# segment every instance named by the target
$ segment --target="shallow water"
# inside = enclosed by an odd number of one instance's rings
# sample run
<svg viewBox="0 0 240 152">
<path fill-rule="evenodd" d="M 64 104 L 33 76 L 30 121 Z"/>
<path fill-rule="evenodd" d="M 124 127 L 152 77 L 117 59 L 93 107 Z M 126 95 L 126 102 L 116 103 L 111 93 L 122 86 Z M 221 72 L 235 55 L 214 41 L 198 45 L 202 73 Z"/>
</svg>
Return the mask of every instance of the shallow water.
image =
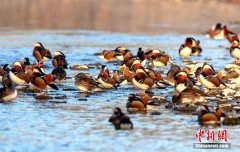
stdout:
<svg viewBox="0 0 240 152">
<path fill-rule="evenodd" d="M 78 90 L 68 91 L 62 91 L 63 88 L 75 88 L 73 76 L 79 72 L 67 69 L 68 79 L 58 86 L 61 91 L 50 91 L 48 95 L 55 96 L 59 96 L 66 95 L 66 99 L 62 99 L 38 100 L 34 98 L 35 94 L 19 93 L 18 98 L 7 104 L 0 104 L 0 147 L 1 151 L 105 151 L 161 151 L 165 150 L 170 151 L 196 151 L 193 147 L 193 143 L 199 142 L 195 136 L 200 127 L 197 121 L 197 116 L 184 114 L 177 114 L 173 111 L 165 108 L 165 104 L 159 107 L 162 115 L 138 114 L 129 114 L 134 126 L 134 130 L 130 131 L 116 131 L 108 121 L 114 107 L 121 107 L 125 113 L 127 111 L 125 107 L 127 100 L 128 93 L 135 93 L 140 90 L 133 90 L 130 85 L 122 86 L 117 90 L 110 90 L 86 96 Z M 52 53 L 60 49 L 66 55 L 69 65 L 76 64 L 99 63 L 106 64 L 111 71 L 117 67 L 110 63 L 106 63 L 92 54 L 99 52 L 103 49 L 112 49 L 120 45 L 131 49 L 135 54 L 138 47 L 149 48 L 160 48 L 164 50 L 173 58 L 173 62 L 179 65 L 184 66 L 178 55 L 178 50 L 180 45 L 187 36 L 192 36 L 200 40 L 203 51 L 201 57 L 193 57 L 193 61 L 202 61 L 206 60 L 214 65 L 216 70 L 223 69 L 225 63 L 229 63 L 233 60 L 230 56 L 229 52 L 226 48 L 230 44 L 225 40 L 212 40 L 201 35 L 187 35 L 169 34 L 157 36 L 134 35 L 78 30 L 27 30 L 23 31 L 19 30 L 7 30 L 1 31 L 0 42 L 0 64 L 10 63 L 28 56 L 33 62 L 32 52 L 33 44 L 38 41 L 42 42 L 46 48 L 50 49 Z M 236 151 L 240 148 L 239 139 L 239 126 L 222 126 L 216 130 L 228 129 L 228 139 L 232 146 L 231 151 Z M 156 95 L 160 95 L 171 99 L 168 93 L 174 90 L 170 87 L 163 89 L 157 89 L 153 90 Z M 93 76 L 97 75 L 100 69 L 92 69 L 84 72 L 88 72 Z M 46 68 L 46 73 L 51 72 L 52 68 L 50 61 L 45 64 L 50 68 Z M 66 103 L 56 103 L 60 101 L 66 101 Z"/>
</svg>

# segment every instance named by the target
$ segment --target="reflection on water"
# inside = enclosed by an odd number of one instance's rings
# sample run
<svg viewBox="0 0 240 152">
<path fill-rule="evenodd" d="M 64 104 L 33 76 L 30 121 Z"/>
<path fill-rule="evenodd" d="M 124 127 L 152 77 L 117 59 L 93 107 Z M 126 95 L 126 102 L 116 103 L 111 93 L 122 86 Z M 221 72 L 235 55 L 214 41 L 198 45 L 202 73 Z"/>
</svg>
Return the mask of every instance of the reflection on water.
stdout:
<svg viewBox="0 0 240 152">
<path fill-rule="evenodd" d="M 9 104 L 0 104 L 0 147 L 1 151 L 104 151 L 195 151 L 192 147 L 194 142 L 198 142 L 195 136 L 200 127 L 197 121 L 197 115 L 182 114 L 178 114 L 170 109 L 166 109 L 164 104 L 159 107 L 161 115 L 141 114 L 129 114 L 134 126 L 133 131 L 116 131 L 112 125 L 108 122 L 108 118 L 112 115 L 112 108 L 118 106 L 126 113 L 127 94 L 131 93 L 135 93 L 139 91 L 134 89 L 129 85 L 119 87 L 118 90 L 113 89 L 105 92 L 94 94 L 90 94 L 88 97 L 77 90 L 69 91 L 63 91 L 63 87 L 75 88 L 73 76 L 80 72 L 67 69 L 67 75 L 71 78 L 64 81 L 62 85 L 58 85 L 61 91 L 49 91 L 50 96 L 67 96 L 66 103 L 57 103 L 60 99 L 53 99 L 42 103 L 35 99 L 33 94 L 19 93 L 18 97 Z M 34 42 L 39 41 L 43 43 L 52 53 L 57 50 L 61 50 L 65 54 L 70 65 L 77 63 L 78 64 L 97 63 L 107 64 L 110 70 L 116 69 L 117 66 L 103 61 L 92 54 L 102 50 L 122 45 L 132 50 L 135 54 L 139 46 L 145 48 L 160 48 L 166 50 L 176 64 L 183 66 L 178 54 L 178 50 L 180 45 L 186 37 L 186 35 L 169 35 L 153 36 L 137 35 L 115 34 L 100 32 L 73 30 L 50 31 L 42 30 L 15 31 L 10 33 L 1 34 L 0 41 L 0 64 L 8 63 L 12 63 L 20 58 L 29 57 L 33 62 L 32 50 Z M 193 57 L 193 60 L 202 61 L 208 56 L 209 60 L 217 70 L 224 68 L 224 64 L 230 63 L 232 59 L 229 53 L 230 51 L 218 45 L 228 46 L 228 42 L 224 40 L 212 40 L 200 35 L 194 35 L 195 38 L 201 41 L 203 48 L 202 56 L 198 57 Z M 240 148 L 239 141 L 239 126 L 223 126 L 215 129 L 228 129 L 228 140 L 232 145 L 231 151 L 236 151 Z M 169 96 L 169 92 L 173 91 L 172 86 L 165 89 L 157 89 L 153 90 L 156 95 Z M 52 71 L 51 63 L 49 60 L 46 64 L 46 74 Z M 94 76 L 98 74 L 100 69 L 91 69 L 87 72 Z"/>
<path fill-rule="evenodd" d="M 216 0 L 207 1 L 209 0 L 170 0 L 166 1 L 158 0 L 16 0 L 14 1 L 0 0 L 0 27 L 8 27 L 28 29 L 30 28 L 39 29 L 86 29 L 108 31 L 134 33 L 164 33 L 168 32 L 193 33 L 200 33 L 206 30 L 211 24 L 218 22 L 223 22 L 227 23 L 232 22 L 238 22 L 236 17 L 239 12 L 240 6 L 237 0 L 233 0 L 229 3 L 223 0 L 220 1 Z M 235 31 L 240 31 L 238 27 Z"/>
</svg>

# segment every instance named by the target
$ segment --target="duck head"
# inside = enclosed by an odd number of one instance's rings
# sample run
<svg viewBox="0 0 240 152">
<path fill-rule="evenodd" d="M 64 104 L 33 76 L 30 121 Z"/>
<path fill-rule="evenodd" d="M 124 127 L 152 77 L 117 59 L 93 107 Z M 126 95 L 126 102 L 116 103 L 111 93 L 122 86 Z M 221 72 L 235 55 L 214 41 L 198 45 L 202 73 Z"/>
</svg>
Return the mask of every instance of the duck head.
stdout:
<svg viewBox="0 0 240 152">
<path fill-rule="evenodd" d="M 239 47 L 239 40 L 235 40 L 230 44 L 230 48 L 234 48 Z"/>
<path fill-rule="evenodd" d="M 17 65 L 13 65 L 11 69 L 11 73 L 12 72 L 16 75 L 22 72 L 23 72 L 23 70 L 21 66 Z"/>
<path fill-rule="evenodd" d="M 34 45 L 34 47 L 39 47 L 43 49 L 45 49 L 41 42 L 36 42 Z"/>
<path fill-rule="evenodd" d="M 212 65 L 205 63 L 201 69 L 200 72 L 203 76 L 213 75 L 217 74 L 216 73 Z"/>
<path fill-rule="evenodd" d="M 63 52 L 59 51 L 56 51 L 53 56 L 53 58 L 54 58 L 58 56 L 62 56 L 60 57 L 66 58 Z"/>
<path fill-rule="evenodd" d="M 186 83 L 184 82 L 188 81 L 188 74 L 184 71 L 179 71 L 181 72 L 177 72 L 174 78 L 175 79 L 177 83 Z"/>
<path fill-rule="evenodd" d="M 190 37 L 186 38 L 184 45 L 190 47 L 194 46 L 193 45 L 193 41 L 192 38 L 188 38 Z"/>
<path fill-rule="evenodd" d="M 24 61 L 23 62 L 25 66 L 28 65 L 30 65 L 30 61 L 28 57 L 24 58 Z"/>
<path fill-rule="evenodd" d="M 145 54 L 142 48 L 141 47 L 138 49 L 137 56 L 142 62 L 146 57 L 145 56 Z"/>
</svg>

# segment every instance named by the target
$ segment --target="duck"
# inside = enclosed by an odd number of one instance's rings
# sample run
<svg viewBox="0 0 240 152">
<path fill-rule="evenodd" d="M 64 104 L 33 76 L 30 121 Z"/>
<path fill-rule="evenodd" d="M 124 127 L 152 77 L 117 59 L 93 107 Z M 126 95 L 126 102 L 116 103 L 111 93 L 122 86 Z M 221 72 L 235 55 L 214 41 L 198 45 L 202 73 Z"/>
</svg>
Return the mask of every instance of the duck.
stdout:
<svg viewBox="0 0 240 152">
<path fill-rule="evenodd" d="M 172 63 L 171 59 L 167 53 L 164 52 L 166 51 L 156 49 L 152 49 L 154 50 L 151 50 L 145 53 L 149 55 L 148 56 L 150 55 L 150 59 L 151 61 L 149 65 L 151 65 L 155 67 L 161 67 L 163 72 L 163 67 L 168 65 L 172 64 Z"/>
<path fill-rule="evenodd" d="M 172 85 L 170 86 L 175 86 L 175 74 L 180 70 L 182 69 L 178 66 L 179 65 L 174 64 L 172 65 L 171 66 L 168 72 L 167 73 L 167 80 L 168 84 Z"/>
<path fill-rule="evenodd" d="M 118 54 L 116 52 L 107 50 L 103 50 L 102 53 L 96 55 L 101 59 L 102 59 L 107 62 L 113 61 L 117 61 L 118 60 L 114 57 Z"/>
<path fill-rule="evenodd" d="M 122 65 L 126 65 L 126 62 L 135 57 L 133 55 L 131 51 L 130 53 L 130 51 L 126 53 L 123 57 Z"/>
<path fill-rule="evenodd" d="M 142 61 L 143 61 L 147 59 L 147 56 L 145 54 L 145 52 L 144 52 L 142 47 L 140 47 L 138 48 L 137 57 Z"/>
<path fill-rule="evenodd" d="M 12 66 L 18 66 L 22 68 L 20 69 L 24 70 L 22 71 L 26 73 L 30 70 L 32 70 L 36 67 L 44 68 L 43 67 L 43 66 L 44 65 L 35 63 L 31 64 L 29 58 L 27 57 L 25 57 L 24 60 L 15 61 Z"/>
<path fill-rule="evenodd" d="M 128 83 L 132 83 L 132 80 L 134 76 L 134 72 L 132 71 L 130 71 L 129 67 L 125 67 L 123 71 L 123 74 L 125 78 Z"/>
<path fill-rule="evenodd" d="M 148 67 L 144 69 L 147 74 L 154 82 L 153 86 L 151 87 L 154 88 L 158 88 L 162 89 L 160 88 L 165 88 L 167 84 L 168 85 L 169 85 L 168 82 L 166 82 L 161 74 L 162 73 L 158 71 L 154 71 L 152 66 L 148 66 Z M 140 67 L 138 68 L 142 68 L 144 67 Z"/>
<path fill-rule="evenodd" d="M 148 90 L 146 89 L 151 89 L 154 84 L 154 81 L 146 71 L 144 68 L 140 68 L 142 69 L 137 69 L 132 80 L 132 82 L 133 86 L 139 89 Z"/>
<path fill-rule="evenodd" d="M 177 94 L 179 94 L 184 90 L 190 86 L 192 86 L 196 88 L 197 88 L 199 87 L 195 86 L 195 83 L 191 80 L 189 80 L 188 78 L 183 81 L 185 82 L 179 82 L 179 80 L 176 80 L 176 82 L 174 88 Z"/>
<path fill-rule="evenodd" d="M 226 35 L 226 39 L 231 43 L 235 40 L 240 40 L 238 38 L 238 34 L 234 33 L 235 32 L 229 31 L 230 30 L 226 27 L 228 26 L 224 26 L 224 28 Z"/>
<path fill-rule="evenodd" d="M 114 70 L 109 72 L 110 77 L 111 77 L 116 81 L 118 85 L 124 85 L 128 84 L 128 82 L 125 77 L 124 75 L 120 74 L 118 70 Z"/>
<path fill-rule="evenodd" d="M 138 69 L 142 69 L 147 70 L 143 68 L 145 67 L 141 64 L 141 60 L 136 59 L 136 61 L 135 59 L 130 68 L 130 69 L 134 71 L 135 73 Z"/>
<path fill-rule="evenodd" d="M 66 70 L 65 72 L 64 68 L 60 67 L 56 67 L 56 69 L 55 67 L 51 73 L 53 76 L 53 81 L 57 83 L 61 83 L 62 81 L 66 79 Z"/>
<path fill-rule="evenodd" d="M 114 122 L 115 129 L 117 130 L 121 129 L 122 130 L 132 130 L 133 128 L 133 124 L 130 119 L 125 113 L 123 116 L 118 119 Z"/>
<path fill-rule="evenodd" d="M 110 117 L 109 122 L 111 122 L 114 126 L 116 130 L 132 130 L 133 128 L 133 124 L 130 119 L 126 114 L 122 113 L 122 111 L 119 107 L 115 107 L 113 113 L 114 114 Z"/>
<path fill-rule="evenodd" d="M 117 82 L 114 78 L 110 76 L 110 73 L 106 65 L 102 65 L 101 69 L 102 69 L 97 78 L 97 80 L 101 85 L 103 87 L 107 89 L 113 88 L 113 86 L 116 90 L 117 88 Z"/>
<path fill-rule="evenodd" d="M 126 49 L 126 48 L 119 46 L 121 47 L 117 47 L 114 51 L 116 52 L 115 58 L 116 56 L 116 59 L 120 60 L 118 61 L 123 61 L 124 60 L 124 56 L 129 52 L 131 52 L 130 49 Z"/>
<path fill-rule="evenodd" d="M 185 39 L 185 43 L 180 46 L 179 50 L 179 54 L 182 58 L 183 61 L 185 57 L 190 58 L 190 56 L 199 56 L 201 54 L 202 50 L 202 48 L 200 46 L 200 41 L 195 39 L 192 37 L 188 37 Z"/>
<path fill-rule="evenodd" d="M 63 52 L 59 51 L 56 51 L 53 56 L 52 62 L 52 66 L 53 64 L 54 68 L 61 67 L 64 69 L 67 69 L 68 67 L 67 68 L 68 64 L 66 58 L 66 57 Z"/>
<path fill-rule="evenodd" d="M 133 62 L 131 66 L 130 65 L 130 70 L 131 68 L 134 72 L 135 71 L 140 68 L 143 68 L 145 64 L 146 63 L 143 63 L 140 59 L 136 58 Z"/>
<path fill-rule="evenodd" d="M 179 54 L 181 57 L 183 61 L 185 58 L 191 59 L 190 58 L 192 52 L 192 49 L 190 48 L 191 47 L 183 44 L 182 44 L 179 49 Z"/>
<path fill-rule="evenodd" d="M 40 91 L 40 94 L 39 92 L 38 96 L 42 95 L 42 91 L 45 89 L 46 90 L 44 94 L 46 94 L 48 91 L 48 87 L 52 88 L 53 89 L 58 90 L 58 87 L 53 83 L 53 79 L 54 79 L 52 74 L 45 74 L 40 68 L 36 68 L 31 76 L 30 81 L 31 86 L 32 86 L 36 89 Z"/>
<path fill-rule="evenodd" d="M 122 108 L 116 107 L 113 109 L 113 114 L 112 115 L 109 119 L 109 122 L 114 123 L 117 119 L 122 117 L 124 114 L 121 109 Z"/>
<path fill-rule="evenodd" d="M 30 78 L 28 74 L 24 72 L 23 65 L 19 65 L 18 63 L 20 62 L 15 62 L 12 67 L 9 73 L 9 75 L 11 79 L 15 84 L 20 85 L 26 85 L 30 82 Z"/>
<path fill-rule="evenodd" d="M 192 40 L 193 41 L 191 49 L 192 49 L 191 56 L 200 56 L 200 55 L 202 51 L 202 49 L 200 45 L 200 41 L 195 39 L 192 37 L 190 37 Z"/>
<path fill-rule="evenodd" d="M 183 70 L 179 70 L 179 71 L 175 73 L 174 79 L 175 81 L 175 85 L 174 87 L 177 93 L 180 93 L 189 86 L 193 86 L 195 83 L 193 79 L 191 78 L 190 77 L 187 72 Z"/>
<path fill-rule="evenodd" d="M 239 60 L 237 61 L 240 61 L 240 49 L 239 40 L 235 40 L 231 43 L 230 50 L 230 55 L 235 58 Z"/>
<path fill-rule="evenodd" d="M 204 92 L 197 88 L 190 85 L 188 85 L 183 91 L 178 94 L 173 96 L 172 98 L 172 102 L 175 103 L 187 103 L 189 104 L 200 101 L 204 101 L 205 97 L 207 96 Z"/>
<path fill-rule="evenodd" d="M 209 64 L 205 63 L 203 66 L 198 68 L 196 72 L 196 76 L 197 78 L 203 86 L 204 86 L 208 89 L 211 89 L 215 87 L 219 87 L 221 84 L 225 85 L 222 80 L 222 73 L 219 71 L 217 74 L 216 72 L 213 68 L 213 66 Z"/>
<path fill-rule="evenodd" d="M 128 110 L 130 109 L 145 110 L 147 109 L 147 104 L 149 100 L 148 98 L 144 98 L 142 99 L 138 97 L 134 94 L 130 94 L 128 97 L 128 101 L 126 105 L 126 106 Z"/>
<path fill-rule="evenodd" d="M 18 94 L 17 91 L 16 87 L 14 86 L 16 86 L 11 80 L 8 73 L 10 71 L 8 70 L 9 71 L 4 71 L 4 74 L 2 76 L 2 83 L 3 87 L 1 88 L 0 89 L 0 100 L 1 102 L 5 102 L 10 101 L 16 98 Z"/>
<path fill-rule="evenodd" d="M 118 47 L 113 50 L 106 50 L 106 49 L 101 52 L 103 53 L 96 53 L 97 56 L 102 59 L 108 62 L 113 61 L 111 62 L 118 61 L 122 61 L 124 60 L 124 56 L 129 52 L 131 52 L 130 50 L 125 48 L 121 46 Z"/>
<path fill-rule="evenodd" d="M 198 119 L 199 123 L 204 125 L 211 124 L 219 124 L 221 123 L 220 119 L 223 115 L 224 118 L 225 115 L 222 110 L 221 108 L 217 108 L 216 111 L 217 112 L 210 112 L 208 107 L 205 105 L 200 107 L 201 110 L 199 114 Z"/>
<path fill-rule="evenodd" d="M 226 39 L 227 37 L 228 30 L 226 25 L 223 25 L 225 26 L 220 29 L 219 28 L 216 30 L 220 32 L 216 32 L 215 35 L 212 36 L 213 39 Z"/>
<path fill-rule="evenodd" d="M 195 80 L 190 76 L 190 69 L 189 69 L 186 67 L 185 67 L 181 69 L 178 65 L 174 64 L 173 64 L 169 70 L 167 74 L 167 83 L 175 88 L 176 92 L 180 93 L 180 92 L 186 88 L 186 85 L 192 84 L 193 85 L 195 84 Z"/>
<path fill-rule="evenodd" d="M 139 64 L 140 63 L 143 67 L 146 63 L 146 60 L 143 61 L 143 62 L 136 56 L 132 56 L 132 55 L 127 53 L 124 57 L 124 62 L 123 60 L 122 66 L 127 67 L 129 67 L 131 70 L 134 64 Z"/>
<path fill-rule="evenodd" d="M 41 44 L 43 43 L 37 42 L 34 44 L 33 55 L 37 61 L 38 66 L 39 65 L 44 61 L 50 60 L 52 58 L 51 53 L 48 49 L 44 49 L 46 48 Z"/>
<path fill-rule="evenodd" d="M 238 40 L 238 35 L 235 33 L 229 30 L 227 26 L 225 25 L 224 24 L 223 28 L 221 28 L 220 32 L 216 33 L 212 38 L 217 39 L 227 39 L 231 44 L 234 40 Z"/>
<path fill-rule="evenodd" d="M 213 25 L 212 26 L 208 31 L 208 35 L 210 38 L 217 39 L 222 39 L 226 38 L 222 35 L 221 34 L 223 28 L 221 23 L 217 23 Z"/>
<path fill-rule="evenodd" d="M 85 92 L 90 91 L 101 91 L 103 89 L 100 85 L 100 83 L 96 82 L 91 76 L 85 73 L 80 73 L 76 75 L 75 78 L 75 86 L 79 89 Z"/>
</svg>

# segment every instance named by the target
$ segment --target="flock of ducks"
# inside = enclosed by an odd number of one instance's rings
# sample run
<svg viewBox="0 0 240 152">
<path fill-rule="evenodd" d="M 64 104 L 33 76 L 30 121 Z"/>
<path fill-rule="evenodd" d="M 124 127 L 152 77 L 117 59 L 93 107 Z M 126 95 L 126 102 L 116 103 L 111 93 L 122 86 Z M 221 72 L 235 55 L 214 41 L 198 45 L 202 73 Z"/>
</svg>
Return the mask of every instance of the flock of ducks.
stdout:
<svg viewBox="0 0 240 152">
<path fill-rule="evenodd" d="M 152 90 L 157 89 L 163 89 L 171 85 L 175 90 L 171 103 L 175 106 L 181 104 L 193 104 L 206 101 L 210 96 L 215 96 L 216 90 L 222 93 L 228 94 L 228 89 L 232 89 L 232 85 L 228 81 L 224 81 L 225 77 L 235 70 L 229 71 L 216 71 L 212 65 L 206 62 L 200 62 L 181 67 L 173 63 L 170 56 L 164 51 L 159 49 L 147 49 L 139 48 L 135 56 L 130 50 L 123 47 L 118 47 L 113 50 L 104 50 L 96 55 L 108 62 L 117 61 L 122 62 L 118 69 L 111 71 L 106 65 L 102 65 L 99 74 L 95 77 L 85 73 L 80 73 L 75 76 L 75 86 L 83 92 L 96 91 L 102 91 L 108 89 L 116 89 L 124 85 L 131 85 L 135 88 L 141 90 L 138 94 L 129 94 L 126 105 L 127 111 L 142 111 L 149 110 L 153 94 Z M 31 89 L 40 91 L 36 96 L 45 96 L 49 89 L 59 90 L 56 83 L 62 83 L 65 79 L 67 74 L 65 70 L 69 67 L 65 56 L 61 51 L 55 52 L 52 56 L 50 51 L 43 46 L 40 42 L 34 43 L 33 55 L 37 61 L 31 64 L 28 57 L 22 61 L 16 61 L 11 66 L 7 64 L 0 68 L 0 81 L 2 84 L 0 91 L 0 100 L 4 102 L 9 101 L 17 97 L 17 91 L 16 86 L 29 86 Z M 227 26 L 223 26 L 219 23 L 210 28 L 208 32 L 209 37 L 215 39 L 227 39 L 230 43 L 230 52 L 231 56 L 237 59 L 234 63 L 236 67 L 240 58 L 240 47 L 238 35 L 228 30 Z M 202 51 L 199 40 L 197 40 L 192 37 L 187 37 L 178 50 L 183 62 L 190 62 L 190 56 L 200 56 Z M 215 111 L 205 104 L 200 104 L 199 121 L 202 124 L 212 123 L 217 124 L 221 123 L 220 118 L 225 115 L 221 108 L 217 107 Z M 109 121 L 114 125 L 116 129 L 133 129 L 133 125 L 130 119 L 120 108 L 116 107 Z M 48 60 L 52 60 L 52 64 L 54 68 L 51 73 L 46 74 L 44 68 L 44 63 Z M 170 67 L 169 71 L 164 71 L 165 65 Z M 232 80 L 231 77 L 226 80 Z"/>
<path fill-rule="evenodd" d="M 4 101 L 8 101 L 17 97 L 17 93 L 16 86 L 23 86 L 28 85 L 32 88 L 40 91 L 38 95 L 43 95 L 41 91 L 45 90 L 45 95 L 48 91 L 48 87 L 53 89 L 58 90 L 58 88 L 54 83 L 54 82 L 59 83 L 64 80 L 66 76 L 66 72 L 67 71 L 63 70 L 67 68 L 67 63 L 65 55 L 60 51 L 55 52 L 52 58 L 50 51 L 43 46 L 40 42 L 38 42 L 34 44 L 33 54 L 34 58 L 35 56 L 36 62 L 32 64 L 29 62 L 29 58 L 25 58 L 24 61 L 15 61 L 10 68 L 9 64 L 4 65 L 2 69 L 0 66 L 0 82 L 2 82 L 3 86 L 0 91 L 1 95 L 1 96 L 0 100 Z M 44 67 L 44 62 L 51 59 L 52 59 L 52 64 L 54 68 L 52 72 L 50 74 L 46 74 L 43 67 Z"/>
</svg>

